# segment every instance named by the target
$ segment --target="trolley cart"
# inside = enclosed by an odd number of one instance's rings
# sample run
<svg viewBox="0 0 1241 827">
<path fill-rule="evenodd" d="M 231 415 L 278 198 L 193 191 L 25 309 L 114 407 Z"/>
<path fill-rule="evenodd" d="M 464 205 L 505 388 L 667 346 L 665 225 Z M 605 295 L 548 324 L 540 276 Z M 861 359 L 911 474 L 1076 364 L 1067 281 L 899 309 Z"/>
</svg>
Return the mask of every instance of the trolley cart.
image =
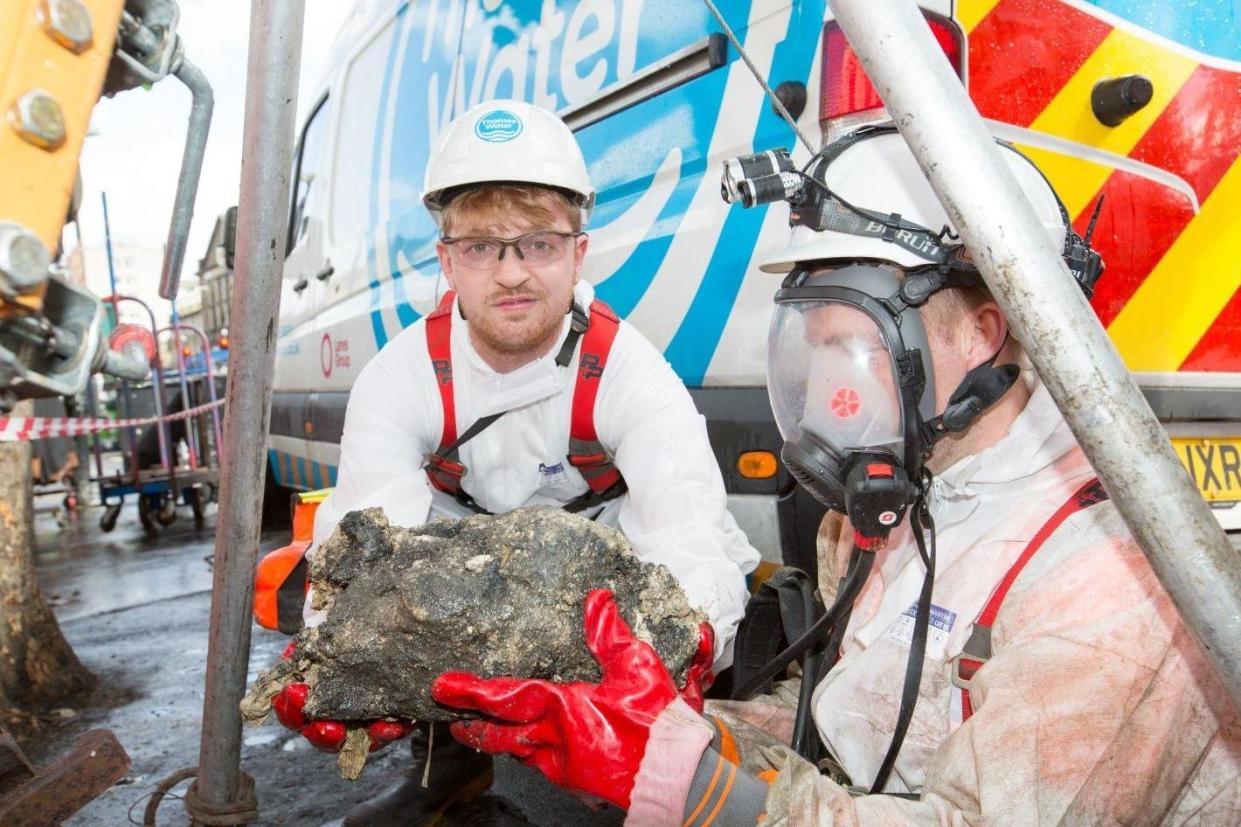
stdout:
<svg viewBox="0 0 1241 827">
<path fill-rule="evenodd" d="M 191 509 L 196 528 L 203 529 L 206 504 L 214 498 L 219 476 L 216 452 L 222 435 L 218 408 L 210 408 L 212 429 L 206 429 L 206 414 L 200 413 L 185 417 L 185 438 L 188 456 L 186 467 L 178 467 L 171 423 L 183 417 L 168 413 L 169 407 L 165 393 L 165 382 L 173 382 L 180 390 L 182 410 L 193 410 L 195 402 L 185 370 L 178 370 L 176 376 L 166 375 L 157 356 L 153 362 L 153 380 L 150 384 L 153 413 L 158 418 L 153 424 L 158 445 L 158 460 L 154 465 L 144 462 L 136 426 L 123 426 L 125 452 L 128 459 L 127 469 L 99 478 L 100 498 L 104 508 L 99 524 L 105 532 L 113 530 L 127 497 L 136 499 L 140 521 L 149 536 L 157 534 L 161 526 L 171 525 L 176 519 L 178 505 L 187 505 Z M 105 299 L 116 304 L 123 301 L 134 301 L 147 311 L 152 338 L 157 344 L 160 333 L 188 331 L 207 341 L 204 333 L 191 326 L 179 323 L 160 330 L 150 309 L 141 299 L 117 295 Z M 125 419 L 133 416 L 136 402 L 146 390 L 142 387 L 122 380 L 118 385 L 118 408 Z M 216 402 L 214 365 L 208 356 L 205 395 L 210 402 Z M 176 348 L 179 364 L 184 367 L 179 344 Z"/>
</svg>

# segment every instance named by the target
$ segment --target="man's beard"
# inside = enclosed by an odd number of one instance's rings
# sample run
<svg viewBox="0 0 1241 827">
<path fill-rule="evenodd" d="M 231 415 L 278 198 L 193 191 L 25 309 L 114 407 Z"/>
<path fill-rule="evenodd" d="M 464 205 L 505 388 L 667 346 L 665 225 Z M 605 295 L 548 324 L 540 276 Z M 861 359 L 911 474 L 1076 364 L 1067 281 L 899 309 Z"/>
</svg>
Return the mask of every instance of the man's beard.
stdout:
<svg viewBox="0 0 1241 827">
<path fill-rule="evenodd" d="M 538 348 L 556 337 L 568 308 L 556 308 L 545 294 L 536 294 L 529 291 L 510 292 L 489 296 L 483 314 L 471 314 L 469 321 L 472 331 L 485 346 L 495 352 L 507 355 L 516 355 Z M 505 313 L 494 306 L 498 302 L 511 299 L 533 299 L 535 303 L 518 319 L 505 319 Z"/>
</svg>

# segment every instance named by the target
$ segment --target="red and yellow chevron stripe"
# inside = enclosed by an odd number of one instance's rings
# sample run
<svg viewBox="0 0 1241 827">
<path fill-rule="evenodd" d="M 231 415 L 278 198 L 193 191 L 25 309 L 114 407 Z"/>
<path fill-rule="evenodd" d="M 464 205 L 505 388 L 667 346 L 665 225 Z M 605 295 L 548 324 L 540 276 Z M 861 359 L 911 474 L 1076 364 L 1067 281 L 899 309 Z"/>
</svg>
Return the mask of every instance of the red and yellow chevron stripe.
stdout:
<svg viewBox="0 0 1241 827">
<path fill-rule="evenodd" d="M 1081 232 L 1100 193 L 1108 197 L 1094 240 L 1108 267 L 1092 303 L 1132 371 L 1241 371 L 1241 72 L 1202 63 L 1185 50 L 1136 28 L 1114 26 L 1084 5 L 1060 0 L 959 0 L 956 17 L 969 36 L 969 79 L 971 95 L 983 116 L 1027 128 L 1076 148 L 1062 152 L 1023 145 L 1060 193 Z M 1155 92 L 1150 104 L 1113 129 L 1100 124 L 1090 109 L 1090 91 L 1099 80 L 1138 72 L 1152 79 Z M 1169 183 L 1109 164 L 1109 157 L 1125 158 L 1153 167 L 1184 182 L 1197 200 Z"/>
</svg>

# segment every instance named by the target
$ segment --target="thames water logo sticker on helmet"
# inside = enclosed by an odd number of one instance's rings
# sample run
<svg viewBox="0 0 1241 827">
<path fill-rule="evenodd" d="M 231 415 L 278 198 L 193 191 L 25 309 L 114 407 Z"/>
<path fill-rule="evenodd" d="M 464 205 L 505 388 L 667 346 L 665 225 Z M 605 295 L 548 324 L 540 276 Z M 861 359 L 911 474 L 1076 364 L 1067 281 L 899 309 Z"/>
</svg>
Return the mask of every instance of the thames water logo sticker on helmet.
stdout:
<svg viewBox="0 0 1241 827">
<path fill-rule="evenodd" d="M 493 110 L 481 116 L 476 122 L 474 129 L 476 136 L 484 141 L 495 143 L 507 142 L 520 135 L 524 127 L 522 120 L 515 114 L 506 110 Z"/>
</svg>

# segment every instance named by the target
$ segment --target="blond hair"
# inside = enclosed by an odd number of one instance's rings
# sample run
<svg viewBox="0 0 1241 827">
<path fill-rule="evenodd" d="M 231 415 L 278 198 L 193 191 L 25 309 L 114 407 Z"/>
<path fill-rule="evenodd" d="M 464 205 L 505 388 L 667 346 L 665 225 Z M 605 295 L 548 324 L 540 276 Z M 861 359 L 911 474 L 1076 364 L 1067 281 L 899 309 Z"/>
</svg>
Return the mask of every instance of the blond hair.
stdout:
<svg viewBox="0 0 1241 827">
<path fill-rule="evenodd" d="M 581 212 L 565 193 L 559 190 L 538 186 L 514 184 L 494 184 L 468 189 L 449 200 L 442 210 L 442 229 L 445 236 L 473 231 L 491 223 L 516 221 L 535 227 L 549 227 L 562 217 L 566 218 L 573 232 L 580 232 L 582 224 Z"/>
</svg>

